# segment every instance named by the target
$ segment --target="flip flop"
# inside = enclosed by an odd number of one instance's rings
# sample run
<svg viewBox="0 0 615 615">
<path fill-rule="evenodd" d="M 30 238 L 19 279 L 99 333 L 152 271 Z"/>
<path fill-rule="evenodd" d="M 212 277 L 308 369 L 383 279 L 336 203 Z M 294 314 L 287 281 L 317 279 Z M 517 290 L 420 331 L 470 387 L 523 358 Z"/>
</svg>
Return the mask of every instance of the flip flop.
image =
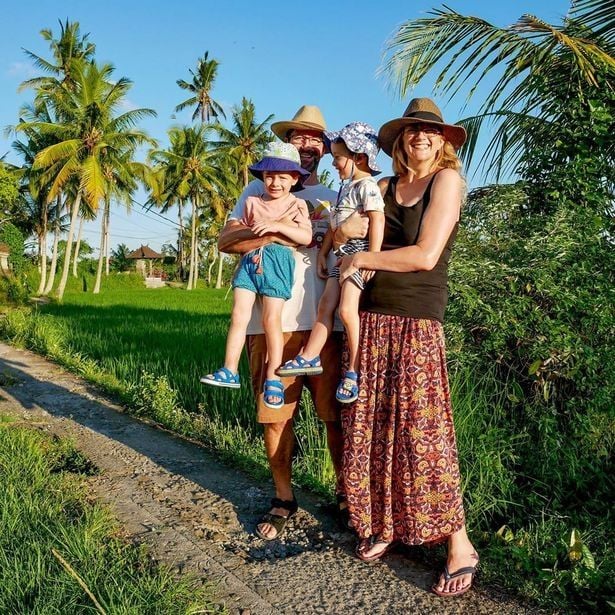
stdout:
<svg viewBox="0 0 615 615">
<path fill-rule="evenodd" d="M 475 566 L 471 566 L 463 567 L 451 573 L 446 564 L 442 575 L 446 583 L 453 579 L 467 574 L 471 575 L 470 583 L 465 587 L 455 592 L 445 592 L 438 590 L 436 585 L 432 586 L 432 591 L 437 595 L 441 597 L 448 597 L 459 596 L 467 592 L 473 585 L 474 578 L 477 571 L 479 562 L 477 562 Z M 479 556 L 475 555 L 477 560 Z"/>
<path fill-rule="evenodd" d="M 355 551 L 358 558 L 365 562 L 372 562 L 380 559 L 396 545 L 395 541 L 389 542 L 381 540 L 377 540 L 373 541 L 371 538 L 360 540 Z M 371 555 L 366 555 L 365 553 L 377 545 L 384 545 L 383 549 Z"/>
</svg>

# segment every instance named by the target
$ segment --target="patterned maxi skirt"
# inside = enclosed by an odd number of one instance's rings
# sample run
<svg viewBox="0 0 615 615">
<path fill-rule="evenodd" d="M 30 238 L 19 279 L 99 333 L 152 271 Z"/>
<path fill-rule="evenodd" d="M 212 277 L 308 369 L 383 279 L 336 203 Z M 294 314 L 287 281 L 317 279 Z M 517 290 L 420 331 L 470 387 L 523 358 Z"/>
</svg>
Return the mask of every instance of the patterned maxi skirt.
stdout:
<svg viewBox="0 0 615 615">
<path fill-rule="evenodd" d="M 351 519 L 360 538 L 379 536 L 385 541 L 398 540 L 410 545 L 441 542 L 464 525 L 464 517 L 456 443 L 451 409 L 442 324 L 436 321 L 362 312 L 361 317 L 360 362 L 360 390 L 357 402 L 345 406 L 342 415 L 344 435 L 344 479 Z"/>
</svg>

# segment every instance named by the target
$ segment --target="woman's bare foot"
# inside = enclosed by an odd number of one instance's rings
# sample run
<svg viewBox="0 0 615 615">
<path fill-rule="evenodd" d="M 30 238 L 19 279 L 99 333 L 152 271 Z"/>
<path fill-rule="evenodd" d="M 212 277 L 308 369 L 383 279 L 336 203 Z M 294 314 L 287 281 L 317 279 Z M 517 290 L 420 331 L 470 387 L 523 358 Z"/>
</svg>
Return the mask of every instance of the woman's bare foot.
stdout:
<svg viewBox="0 0 615 615">
<path fill-rule="evenodd" d="M 450 596 L 459 595 L 469 590 L 472 585 L 474 576 L 479 560 L 478 555 L 468 537 L 465 526 L 454 534 L 450 536 L 448 543 L 448 554 L 446 568 L 440 577 L 436 585 L 434 585 L 433 590 L 436 594 L 444 596 Z"/>
</svg>

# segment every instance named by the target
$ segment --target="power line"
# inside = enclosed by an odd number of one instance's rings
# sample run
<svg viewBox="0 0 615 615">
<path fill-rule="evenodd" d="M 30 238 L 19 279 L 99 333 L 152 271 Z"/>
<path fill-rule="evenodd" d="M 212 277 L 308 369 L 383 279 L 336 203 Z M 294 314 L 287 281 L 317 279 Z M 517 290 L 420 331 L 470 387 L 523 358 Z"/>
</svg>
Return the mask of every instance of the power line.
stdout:
<svg viewBox="0 0 615 615">
<path fill-rule="evenodd" d="M 141 208 L 149 213 L 153 214 L 162 219 L 177 227 L 180 227 L 180 224 L 169 218 L 151 209 L 146 208 L 145 204 L 140 203 L 131 197 L 131 201 L 135 204 L 139 205 Z M 147 216 L 144 211 L 140 212 L 138 209 L 137 212 Z"/>
</svg>

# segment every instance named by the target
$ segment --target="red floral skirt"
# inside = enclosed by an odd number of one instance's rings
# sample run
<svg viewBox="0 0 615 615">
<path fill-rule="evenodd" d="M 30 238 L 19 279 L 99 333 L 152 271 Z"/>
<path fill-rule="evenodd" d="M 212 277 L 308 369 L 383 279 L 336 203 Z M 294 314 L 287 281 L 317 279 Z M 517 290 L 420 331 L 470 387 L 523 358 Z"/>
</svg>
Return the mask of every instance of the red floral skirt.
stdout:
<svg viewBox="0 0 615 615">
<path fill-rule="evenodd" d="M 464 518 L 457 451 L 450 400 L 442 324 L 436 321 L 362 312 L 361 317 L 359 396 L 357 402 L 345 406 L 342 415 L 344 435 L 344 481 L 351 519 L 360 537 L 378 536 L 386 541 L 398 540 L 411 545 L 442 541 L 464 525 Z"/>
</svg>

